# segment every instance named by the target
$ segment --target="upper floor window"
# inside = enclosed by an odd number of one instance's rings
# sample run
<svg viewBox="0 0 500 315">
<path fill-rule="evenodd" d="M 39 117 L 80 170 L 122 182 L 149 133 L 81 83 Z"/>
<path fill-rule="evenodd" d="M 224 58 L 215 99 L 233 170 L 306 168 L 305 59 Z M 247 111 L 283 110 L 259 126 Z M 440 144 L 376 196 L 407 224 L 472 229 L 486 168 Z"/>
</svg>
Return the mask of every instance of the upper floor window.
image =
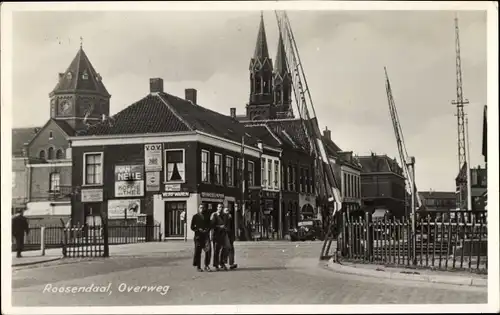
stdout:
<svg viewBox="0 0 500 315">
<path fill-rule="evenodd" d="M 230 187 L 234 186 L 234 161 L 233 157 L 229 156 L 226 156 L 226 185 Z"/>
<path fill-rule="evenodd" d="M 166 175 L 165 182 L 185 182 L 185 151 L 182 149 L 169 149 L 165 151 L 166 170 L 165 175 Z"/>
<path fill-rule="evenodd" d="M 50 183 L 49 190 L 51 192 L 59 192 L 60 190 L 60 174 L 56 172 L 54 172 L 50 174 L 49 183 Z"/>
<path fill-rule="evenodd" d="M 291 184 L 292 182 L 291 191 L 296 191 L 297 172 L 297 167 L 295 166 L 293 167 L 292 168 L 292 179 Z"/>
<path fill-rule="evenodd" d="M 310 193 L 311 191 L 311 189 L 310 184 L 311 180 L 309 172 L 309 169 L 307 169 L 305 170 L 305 174 L 306 190 L 305 188 L 306 192 L 306 193 Z"/>
<path fill-rule="evenodd" d="M 237 187 L 241 187 L 241 183 L 244 179 L 243 173 L 242 172 L 242 168 L 243 164 L 242 163 L 242 159 L 240 158 L 237 159 L 236 170 L 236 185 Z"/>
<path fill-rule="evenodd" d="M 49 131 L 49 140 L 53 139 L 53 132 L 51 131 Z"/>
<path fill-rule="evenodd" d="M 44 149 L 43 151 L 42 149 L 39 153 L 39 158 L 42 160 L 44 160 L 46 156 L 45 153 Z"/>
<path fill-rule="evenodd" d="M 266 164 L 266 160 L 267 159 L 263 158 L 261 160 L 261 186 L 264 187 L 265 187 L 267 182 L 266 179 L 266 174 L 265 170 Z"/>
<path fill-rule="evenodd" d="M 281 185 L 282 189 L 286 189 L 287 188 L 286 179 L 287 174 L 286 173 L 286 168 L 282 163 L 281 165 Z"/>
<path fill-rule="evenodd" d="M 289 165 L 288 168 L 288 189 L 289 191 L 293 191 L 293 170 L 292 166 Z"/>
<path fill-rule="evenodd" d="M 206 183 L 210 182 L 209 163 L 210 158 L 209 156 L 209 152 L 207 151 L 202 150 L 201 155 L 201 181 L 205 183 Z"/>
<path fill-rule="evenodd" d="M 54 158 L 54 150 L 51 146 L 48 150 L 48 160 L 53 160 Z"/>
<path fill-rule="evenodd" d="M 255 183 L 254 180 L 254 162 L 250 161 L 248 161 L 248 187 L 253 187 Z"/>
<path fill-rule="evenodd" d="M 272 188 L 273 184 L 272 173 L 272 160 L 269 159 L 267 165 L 267 183 L 269 188 Z"/>
<path fill-rule="evenodd" d="M 222 183 L 222 155 L 217 153 L 214 156 L 214 183 L 218 185 L 221 185 Z"/>
<path fill-rule="evenodd" d="M 63 149 L 58 149 L 56 153 L 56 159 L 62 159 L 64 158 L 64 154 L 62 150 Z"/>
<path fill-rule="evenodd" d="M 347 180 L 347 174 L 345 173 L 344 172 L 343 176 L 342 195 L 345 197 L 347 197 L 347 189 L 348 185 Z"/>
<path fill-rule="evenodd" d="M 84 153 L 84 185 L 101 185 L 102 183 L 103 153 Z"/>
<path fill-rule="evenodd" d="M 274 161 L 274 188 L 277 189 L 279 188 L 279 184 L 280 180 L 279 175 L 279 161 Z"/>
</svg>

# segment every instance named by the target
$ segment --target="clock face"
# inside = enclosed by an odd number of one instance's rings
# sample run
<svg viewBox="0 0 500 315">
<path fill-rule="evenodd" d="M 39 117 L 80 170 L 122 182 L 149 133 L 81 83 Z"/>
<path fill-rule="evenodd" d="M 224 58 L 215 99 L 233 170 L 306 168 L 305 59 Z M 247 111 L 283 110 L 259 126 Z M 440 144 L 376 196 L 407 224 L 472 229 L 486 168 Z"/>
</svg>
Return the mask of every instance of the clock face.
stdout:
<svg viewBox="0 0 500 315">
<path fill-rule="evenodd" d="M 59 109 L 60 113 L 64 115 L 68 114 L 70 110 L 71 106 L 69 102 L 67 101 L 62 101 L 60 104 Z"/>
</svg>

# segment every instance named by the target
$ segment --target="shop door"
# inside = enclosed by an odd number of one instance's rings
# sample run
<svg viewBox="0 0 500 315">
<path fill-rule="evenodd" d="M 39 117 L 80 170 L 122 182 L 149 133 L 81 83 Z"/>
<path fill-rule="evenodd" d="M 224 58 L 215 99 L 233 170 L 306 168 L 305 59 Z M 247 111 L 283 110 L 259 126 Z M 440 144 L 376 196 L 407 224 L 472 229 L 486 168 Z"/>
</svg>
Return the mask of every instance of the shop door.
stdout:
<svg viewBox="0 0 500 315">
<path fill-rule="evenodd" d="M 181 213 L 186 210 L 186 202 L 184 201 L 182 202 L 165 202 L 165 216 L 166 220 L 165 225 L 165 237 L 183 237 L 185 232 L 185 222 L 181 220 Z"/>
</svg>

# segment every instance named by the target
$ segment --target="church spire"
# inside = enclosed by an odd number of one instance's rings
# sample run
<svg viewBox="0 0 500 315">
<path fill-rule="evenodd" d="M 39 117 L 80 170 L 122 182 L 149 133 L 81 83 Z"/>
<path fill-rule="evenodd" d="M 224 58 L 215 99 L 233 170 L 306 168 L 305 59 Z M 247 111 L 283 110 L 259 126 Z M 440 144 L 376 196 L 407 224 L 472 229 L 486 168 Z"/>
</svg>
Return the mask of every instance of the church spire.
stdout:
<svg viewBox="0 0 500 315">
<path fill-rule="evenodd" d="M 269 58 L 269 54 L 268 50 L 267 39 L 265 29 L 263 16 L 263 12 L 261 10 L 261 17 L 260 22 L 257 39 L 256 45 L 254 53 L 254 59 L 259 59 L 263 60 L 267 58 Z"/>
<path fill-rule="evenodd" d="M 288 72 L 287 65 L 285 47 L 284 49 L 283 39 L 281 33 L 279 35 L 279 39 L 278 44 L 277 53 L 275 61 L 275 72 L 276 74 L 280 74 L 282 76 Z"/>
<path fill-rule="evenodd" d="M 278 118 L 288 118 L 293 117 L 293 113 L 291 105 L 291 93 L 292 89 L 291 86 L 292 82 L 291 77 L 287 64 L 287 60 L 286 53 L 283 40 L 281 33 L 279 35 L 278 45 L 275 66 L 273 74 L 273 83 L 274 105 L 275 105 Z"/>
</svg>

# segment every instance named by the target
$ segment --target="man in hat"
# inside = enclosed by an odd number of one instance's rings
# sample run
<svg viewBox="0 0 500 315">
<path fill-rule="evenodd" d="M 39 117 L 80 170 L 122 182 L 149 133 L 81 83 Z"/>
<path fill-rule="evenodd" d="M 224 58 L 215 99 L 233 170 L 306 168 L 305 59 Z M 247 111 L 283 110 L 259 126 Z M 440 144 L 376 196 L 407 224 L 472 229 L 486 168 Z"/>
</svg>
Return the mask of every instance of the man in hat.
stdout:
<svg viewBox="0 0 500 315">
<path fill-rule="evenodd" d="M 24 215 L 24 211 L 20 209 L 17 216 L 15 216 L 12 220 L 12 236 L 15 238 L 16 242 L 17 257 L 19 258 L 22 257 L 21 253 L 22 253 L 24 246 L 24 235 L 26 232 L 26 237 L 29 233 L 29 226 L 27 218 Z"/>
</svg>

